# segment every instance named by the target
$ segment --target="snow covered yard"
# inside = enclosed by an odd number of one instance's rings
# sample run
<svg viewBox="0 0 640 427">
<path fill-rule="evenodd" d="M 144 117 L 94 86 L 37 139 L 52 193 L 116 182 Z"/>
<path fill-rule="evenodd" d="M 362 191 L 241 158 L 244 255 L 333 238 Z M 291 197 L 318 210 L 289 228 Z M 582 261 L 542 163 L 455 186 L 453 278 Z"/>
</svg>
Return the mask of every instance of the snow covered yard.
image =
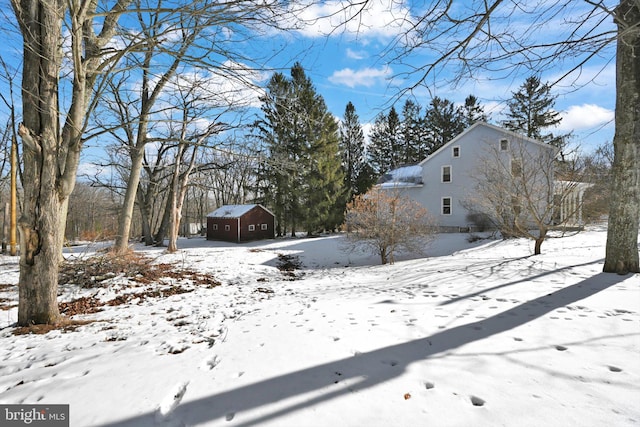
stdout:
<svg viewBox="0 0 640 427">
<path fill-rule="evenodd" d="M 214 275 L 223 285 L 215 287 L 195 286 L 191 292 L 156 298 L 140 298 L 80 318 L 98 320 L 70 332 L 56 330 L 43 335 L 13 335 L 17 308 L 0 310 L 0 403 L 70 404 L 72 426 L 417 426 L 640 426 L 640 275 L 619 276 L 601 273 L 606 235 L 604 228 L 593 228 L 575 236 L 544 242 L 542 256 L 531 256 L 533 243 L 525 240 L 467 242 L 464 234 L 441 235 L 427 250 L 427 257 L 398 257 L 395 265 L 379 266 L 377 257 L 343 252 L 342 236 L 276 240 L 237 245 L 198 239 L 180 240 L 181 251 L 170 255 L 157 248 L 135 248 L 159 261 Z M 17 299 L 18 259 L 0 257 L 0 304 L 10 308 Z M 108 288 L 83 289 L 67 284 L 61 290 L 61 302 L 92 295 L 107 301 L 119 293 L 124 283 L 115 276 Z M 290 276 L 278 270 L 279 256 L 290 256 L 302 265 Z"/>
</svg>

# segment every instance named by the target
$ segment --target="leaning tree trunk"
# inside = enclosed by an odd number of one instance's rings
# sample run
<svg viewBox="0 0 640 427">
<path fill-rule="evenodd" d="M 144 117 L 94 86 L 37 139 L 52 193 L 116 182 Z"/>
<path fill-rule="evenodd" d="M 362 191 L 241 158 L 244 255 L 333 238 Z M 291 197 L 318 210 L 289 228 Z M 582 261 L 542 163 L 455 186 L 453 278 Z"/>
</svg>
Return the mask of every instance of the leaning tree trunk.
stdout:
<svg viewBox="0 0 640 427">
<path fill-rule="evenodd" d="M 123 206 L 118 219 L 118 232 L 113 250 L 117 254 L 124 254 L 128 252 L 129 248 L 129 240 L 132 221 L 133 217 L 137 191 L 143 166 L 144 153 L 144 144 L 139 144 L 142 148 L 131 148 L 131 168 L 124 199 Z"/>
<path fill-rule="evenodd" d="M 616 10 L 616 22 L 618 26 L 618 35 L 616 69 L 616 98 L 613 175 L 612 190 L 612 198 L 609 217 L 605 261 L 603 271 L 624 274 L 628 272 L 640 272 L 638 248 L 638 236 L 640 216 L 640 165 L 639 161 L 640 133 L 640 11 L 637 1 L 623 0 Z"/>
<path fill-rule="evenodd" d="M 59 192 L 57 154 L 60 136 L 58 120 L 58 79 L 61 62 L 59 47 L 64 2 L 60 1 L 40 2 L 35 8 L 25 2 L 18 6 L 14 5 L 23 32 L 24 54 L 22 93 L 23 103 L 23 122 L 18 129 L 23 143 L 24 163 L 24 203 L 22 215 L 18 222 L 20 237 L 20 265 L 18 325 L 41 324 L 55 324 L 59 319 L 57 300 L 58 265 L 60 257 L 59 232 L 61 197 Z"/>
</svg>

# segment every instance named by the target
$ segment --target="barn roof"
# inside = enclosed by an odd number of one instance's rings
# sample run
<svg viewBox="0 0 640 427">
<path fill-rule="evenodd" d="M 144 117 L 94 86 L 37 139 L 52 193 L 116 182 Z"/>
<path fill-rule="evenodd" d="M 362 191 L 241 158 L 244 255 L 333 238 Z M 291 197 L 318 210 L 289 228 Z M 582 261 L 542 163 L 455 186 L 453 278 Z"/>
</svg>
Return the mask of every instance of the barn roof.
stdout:
<svg viewBox="0 0 640 427">
<path fill-rule="evenodd" d="M 268 212 L 271 213 L 270 211 L 258 204 L 245 204 L 241 205 L 224 205 L 218 208 L 214 211 L 208 214 L 207 217 L 218 218 L 238 218 L 242 216 L 249 211 L 257 206 L 261 207 Z"/>
</svg>

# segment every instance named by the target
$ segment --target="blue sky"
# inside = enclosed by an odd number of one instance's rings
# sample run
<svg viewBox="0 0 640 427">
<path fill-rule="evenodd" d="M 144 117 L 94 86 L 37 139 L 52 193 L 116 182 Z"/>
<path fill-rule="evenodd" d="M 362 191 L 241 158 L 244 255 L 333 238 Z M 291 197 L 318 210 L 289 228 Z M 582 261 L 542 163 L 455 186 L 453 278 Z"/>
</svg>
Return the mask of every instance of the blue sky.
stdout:
<svg viewBox="0 0 640 427">
<path fill-rule="evenodd" d="M 415 83 L 419 73 L 405 75 L 407 71 L 421 66 L 434 59 L 434 51 L 429 48 L 416 49 L 411 55 L 394 61 L 388 46 L 407 31 L 407 21 L 419 19 L 423 2 L 411 2 L 376 0 L 369 3 L 373 10 L 359 16 L 359 22 L 352 21 L 344 26 L 344 32 L 334 30 L 340 16 L 333 16 L 331 23 L 321 17 L 329 15 L 337 9 L 337 1 L 308 9 L 302 18 L 313 24 L 289 37 L 289 50 L 293 59 L 301 62 L 331 111 L 338 116 L 342 115 L 347 102 L 352 101 L 362 122 L 366 128 L 380 111 L 387 111 L 394 102 L 399 112 L 406 98 L 397 99 L 401 90 Z M 559 81 L 552 91 L 557 97 L 555 108 L 563 115 L 563 122 L 558 132 L 574 132 L 573 142 L 588 150 L 600 144 L 612 141 L 614 130 L 613 121 L 615 105 L 615 46 L 613 42 L 608 48 L 596 55 L 576 72 Z M 573 58 L 566 56 L 556 60 L 545 70 L 522 70 L 503 77 L 505 73 L 475 70 L 472 78 L 463 79 L 455 86 L 446 83 L 459 65 L 454 61 L 442 68 L 422 85 L 412 90 L 413 99 L 425 108 L 434 95 L 460 103 L 469 93 L 477 96 L 491 114 L 492 121 L 498 122 L 502 119 L 505 102 L 530 74 L 537 73 L 543 81 L 556 82 L 577 62 Z M 581 21 L 591 8 L 584 2 L 576 1 L 543 24 L 537 23 L 531 24 L 533 6 L 519 14 L 512 14 L 507 23 L 496 20 L 497 24 L 514 31 L 523 30 L 522 37 L 527 37 L 537 42 L 551 43 L 567 36 L 567 31 L 576 27 L 570 20 Z M 616 30 L 611 18 L 601 14 L 589 23 L 601 20 L 599 31 Z M 458 9 L 461 14 L 473 2 L 460 0 Z M 546 3 L 552 6 L 553 1 L 532 2 L 538 5 Z M 399 25 L 398 17 L 404 17 Z"/>
<path fill-rule="evenodd" d="M 250 49 L 271 59 L 265 65 L 286 73 L 295 62 L 300 62 L 334 115 L 340 119 L 349 100 L 354 104 L 366 133 L 378 113 L 388 111 L 393 103 L 400 112 L 406 97 L 400 97 L 401 91 L 414 84 L 420 74 L 407 72 L 432 62 L 444 40 L 416 50 L 410 55 L 394 59 L 390 44 L 402 40 L 410 25 L 426 14 L 425 3 L 400 0 L 369 0 L 368 9 L 355 19 L 346 21 L 339 1 L 313 2 L 297 15 L 296 30 L 285 33 L 266 32 L 251 39 Z M 556 108 L 564 118 L 560 131 L 574 133 L 574 142 L 587 151 L 600 144 L 612 141 L 614 131 L 613 120 L 615 101 L 615 51 L 613 45 L 599 53 L 577 72 L 560 81 L 553 91 L 557 95 Z M 442 67 L 426 81 L 414 88 L 411 95 L 424 109 L 435 95 L 459 103 L 469 94 L 477 96 L 494 122 L 499 123 L 507 99 L 530 74 L 537 72 L 543 81 L 556 81 L 575 63 L 571 57 L 561 57 L 545 70 L 498 71 L 474 70 L 471 78 L 461 79 L 455 87 L 447 83 L 460 64 L 453 61 Z M 575 27 L 569 20 L 582 21 L 584 10 L 588 5 L 583 1 L 568 2 L 571 6 L 543 22 L 534 22 L 533 8 L 553 4 L 554 0 L 538 0 L 526 6 L 505 2 L 512 9 L 508 18 L 497 19 L 492 26 L 494 30 L 512 31 L 535 41 L 552 42 L 566 37 L 567 28 Z M 21 48 L 19 39 L 4 30 L 5 43 L 0 48 L 1 57 L 10 64 L 17 64 Z M 477 1 L 455 1 L 452 13 L 465 14 Z M 270 74 L 262 71 L 253 79 L 259 84 L 265 85 Z M 0 0 L 0 8 L 7 17 L 11 16 L 6 0 Z M 611 19 L 604 19 L 599 26 L 605 29 L 615 29 Z M 506 63 L 497 61 L 489 66 L 500 70 Z M 0 78 L 0 91 L 6 94 L 6 82 Z M 4 122 L 6 111 L 0 111 L 0 118 Z"/>
</svg>

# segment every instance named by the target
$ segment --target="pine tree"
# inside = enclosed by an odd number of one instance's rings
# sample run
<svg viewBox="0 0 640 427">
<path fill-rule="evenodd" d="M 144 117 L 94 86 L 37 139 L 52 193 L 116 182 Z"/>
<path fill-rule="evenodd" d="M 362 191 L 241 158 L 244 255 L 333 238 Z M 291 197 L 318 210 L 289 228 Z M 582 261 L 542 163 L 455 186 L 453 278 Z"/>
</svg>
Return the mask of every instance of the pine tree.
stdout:
<svg viewBox="0 0 640 427">
<path fill-rule="evenodd" d="M 343 120 L 340 126 L 340 150 L 342 157 L 342 166 L 345 177 L 346 200 L 349 201 L 356 195 L 365 193 L 369 189 L 373 179 L 369 176 L 368 180 L 365 174 L 370 173 L 370 169 L 366 167 L 365 144 L 364 133 L 354 106 L 350 101 L 346 106 Z"/>
<path fill-rule="evenodd" d="M 280 74 L 274 74 L 267 87 L 268 94 L 262 98 L 264 118 L 258 123 L 258 134 L 266 149 L 268 158 L 262 179 L 265 197 L 279 221 L 294 235 L 299 225 L 303 225 L 308 233 L 327 228 L 334 228 L 341 223 L 346 201 L 344 197 L 343 178 L 339 148 L 338 122 L 328 111 L 324 100 L 316 91 L 311 81 L 306 75 L 302 66 L 297 62 L 292 68 L 290 79 Z"/>
<path fill-rule="evenodd" d="M 402 159 L 402 163 L 407 164 L 419 162 L 425 158 L 427 154 L 423 136 L 423 128 L 424 122 L 422 117 L 420 117 L 421 110 L 421 106 L 411 100 L 407 100 L 404 105 L 402 111 L 401 134 L 401 140 L 402 150 L 400 154 Z"/>
<path fill-rule="evenodd" d="M 562 118 L 559 113 L 553 109 L 557 96 L 551 94 L 551 87 L 547 84 L 542 84 L 539 77 L 531 76 L 526 79 L 517 92 L 512 92 L 513 98 L 507 102 L 509 109 L 507 115 L 508 119 L 503 122 L 503 126 L 510 130 L 521 133 L 527 136 L 555 146 L 562 151 L 570 134 L 556 136 L 547 130 L 561 123 Z"/>
<path fill-rule="evenodd" d="M 370 145 L 368 153 L 371 165 L 378 176 L 403 164 L 401 154 L 402 152 L 400 119 L 394 107 L 392 107 L 388 115 L 381 113 L 376 117 L 370 136 Z"/>
<path fill-rule="evenodd" d="M 275 73 L 267 85 L 267 93 L 261 97 L 263 118 L 256 123 L 257 137 L 261 142 L 263 149 L 263 156 L 265 160 L 257 173 L 260 186 L 258 190 L 260 201 L 271 208 L 276 218 L 277 227 L 276 232 L 278 236 L 282 236 L 286 232 L 292 213 L 291 199 L 294 186 L 295 169 L 299 154 L 291 151 L 293 134 L 290 125 L 293 120 L 293 111 L 290 104 L 293 96 L 291 84 L 282 73 Z"/>
<path fill-rule="evenodd" d="M 461 109 L 461 118 L 466 129 L 475 123 L 480 121 L 487 122 L 489 118 L 488 114 L 485 113 L 484 108 L 479 102 L 477 98 L 473 95 L 469 95 L 465 100 L 464 104 Z"/>
<path fill-rule="evenodd" d="M 456 107 L 450 100 L 436 97 L 431 100 L 430 108 L 426 111 L 425 122 L 425 129 L 428 140 L 427 154 L 431 154 L 451 140 L 459 134 L 466 128 L 462 116 L 461 109 Z"/>
</svg>

